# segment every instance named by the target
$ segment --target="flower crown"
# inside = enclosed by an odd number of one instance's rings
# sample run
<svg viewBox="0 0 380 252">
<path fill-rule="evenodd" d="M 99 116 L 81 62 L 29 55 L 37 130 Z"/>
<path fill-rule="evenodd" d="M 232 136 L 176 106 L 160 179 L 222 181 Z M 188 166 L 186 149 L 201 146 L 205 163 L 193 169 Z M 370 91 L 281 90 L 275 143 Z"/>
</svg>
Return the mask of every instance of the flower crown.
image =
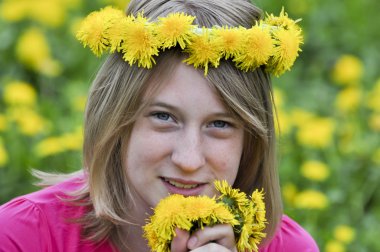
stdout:
<svg viewBox="0 0 380 252">
<path fill-rule="evenodd" d="M 188 64 L 192 64 L 195 68 L 203 67 L 206 76 L 209 66 L 218 67 L 221 59 L 230 59 L 235 63 L 236 67 L 244 71 L 252 71 L 261 66 L 265 66 L 266 71 L 276 76 L 280 75 L 290 69 L 298 55 L 303 40 L 301 29 L 297 24 L 298 20 L 289 19 L 283 8 L 279 16 L 267 15 L 264 20 L 257 21 L 252 27 L 248 29 L 241 26 L 237 27 L 223 27 L 201 28 L 193 24 L 196 17 L 183 13 L 172 13 L 165 17 L 159 17 L 157 21 L 151 22 L 141 12 L 135 16 L 131 15 L 127 16 L 120 10 L 110 7 L 90 13 L 82 22 L 76 35 L 77 39 L 90 48 L 95 55 L 100 56 L 106 51 L 112 52 L 121 52 L 124 60 L 131 65 L 137 63 L 138 67 L 150 68 L 156 63 L 154 56 L 158 56 L 160 51 L 178 46 L 189 55 L 184 61 Z"/>
</svg>

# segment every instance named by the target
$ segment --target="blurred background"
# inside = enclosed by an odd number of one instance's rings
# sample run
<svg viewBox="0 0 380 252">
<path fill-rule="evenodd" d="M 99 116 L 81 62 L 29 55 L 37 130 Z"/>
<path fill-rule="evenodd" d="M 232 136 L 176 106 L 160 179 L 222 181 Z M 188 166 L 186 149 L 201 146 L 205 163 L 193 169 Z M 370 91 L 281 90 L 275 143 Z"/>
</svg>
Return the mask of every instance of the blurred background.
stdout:
<svg viewBox="0 0 380 252">
<path fill-rule="evenodd" d="M 279 167 L 286 213 L 303 225 L 315 238 L 322 251 L 331 252 L 356 251 L 380 251 L 379 227 L 380 219 L 380 31 L 380 1 L 370 0 L 329 1 L 325 0 L 255 0 L 255 4 L 267 12 L 279 14 L 283 5 L 291 18 L 300 18 L 305 37 L 303 50 L 292 71 L 273 79 L 279 124 Z M 103 59 L 98 59 L 76 41 L 74 34 L 80 20 L 90 12 L 110 4 L 125 9 L 127 1 L 115 0 L 1 0 L 0 5 L 0 205 L 14 197 L 38 189 L 31 184 L 35 181 L 30 174 L 31 169 L 55 172 L 70 172 L 81 168 L 82 124 L 87 92 L 90 84 Z"/>
</svg>

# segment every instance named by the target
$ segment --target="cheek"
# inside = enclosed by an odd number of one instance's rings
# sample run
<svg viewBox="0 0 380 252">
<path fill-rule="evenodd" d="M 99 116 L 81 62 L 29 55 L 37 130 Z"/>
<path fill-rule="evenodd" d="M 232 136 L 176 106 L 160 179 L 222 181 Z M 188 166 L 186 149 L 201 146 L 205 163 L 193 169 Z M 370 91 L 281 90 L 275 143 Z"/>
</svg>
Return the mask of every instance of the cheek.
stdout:
<svg viewBox="0 0 380 252">
<path fill-rule="evenodd" d="M 165 156 L 165 155 L 169 150 L 168 141 L 157 136 L 157 134 L 151 134 L 147 131 L 141 131 L 137 130 L 132 133 L 128 146 L 129 146 L 127 153 L 127 165 L 127 169 L 131 169 L 138 168 L 137 165 L 141 166 L 142 165 L 156 162 L 159 159 Z"/>
<path fill-rule="evenodd" d="M 233 182 L 237 174 L 239 168 L 242 152 L 242 146 L 241 141 L 237 141 L 229 144 L 223 145 L 219 145 L 218 148 L 213 147 L 212 159 L 215 165 L 212 167 L 217 167 L 219 173 L 227 177 L 230 183 Z"/>
</svg>

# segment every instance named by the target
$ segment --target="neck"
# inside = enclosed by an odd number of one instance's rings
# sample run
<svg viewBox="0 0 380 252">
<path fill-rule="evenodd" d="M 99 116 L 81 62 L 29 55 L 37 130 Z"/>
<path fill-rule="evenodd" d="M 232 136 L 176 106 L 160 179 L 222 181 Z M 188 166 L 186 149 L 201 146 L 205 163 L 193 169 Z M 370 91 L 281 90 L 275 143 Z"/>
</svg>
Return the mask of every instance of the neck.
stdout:
<svg viewBox="0 0 380 252">
<path fill-rule="evenodd" d="M 138 209 L 134 209 L 137 210 L 132 212 L 134 212 L 131 216 L 131 221 L 132 219 L 134 223 L 125 225 L 122 230 L 123 236 L 127 238 L 123 240 L 125 241 L 124 242 L 127 246 L 126 252 L 127 251 L 133 251 L 150 252 L 147 241 L 143 236 L 143 229 L 142 227 L 146 224 L 146 220 L 151 213 L 147 213 L 143 211 L 138 211 Z"/>
</svg>

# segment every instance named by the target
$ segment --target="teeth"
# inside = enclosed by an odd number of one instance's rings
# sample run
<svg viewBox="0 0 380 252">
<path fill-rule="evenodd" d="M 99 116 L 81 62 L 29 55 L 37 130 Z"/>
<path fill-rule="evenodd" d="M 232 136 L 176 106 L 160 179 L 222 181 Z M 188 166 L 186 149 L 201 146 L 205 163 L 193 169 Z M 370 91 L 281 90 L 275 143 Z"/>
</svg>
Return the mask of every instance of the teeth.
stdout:
<svg viewBox="0 0 380 252">
<path fill-rule="evenodd" d="M 198 186 L 198 184 L 191 184 L 193 185 L 187 184 L 183 184 L 178 182 L 165 179 L 165 181 L 176 187 L 180 188 L 189 189 L 194 188 Z"/>
</svg>

